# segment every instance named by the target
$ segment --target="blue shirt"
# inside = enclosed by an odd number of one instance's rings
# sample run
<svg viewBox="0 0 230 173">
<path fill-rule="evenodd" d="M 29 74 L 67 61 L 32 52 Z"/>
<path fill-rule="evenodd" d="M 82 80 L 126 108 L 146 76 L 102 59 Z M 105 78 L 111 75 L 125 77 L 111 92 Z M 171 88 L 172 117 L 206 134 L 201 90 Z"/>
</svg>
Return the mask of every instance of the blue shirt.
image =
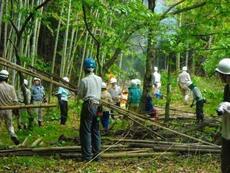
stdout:
<svg viewBox="0 0 230 173">
<path fill-rule="evenodd" d="M 43 100 L 45 96 L 45 91 L 43 86 L 41 85 L 33 85 L 31 89 L 32 102 L 33 101 L 43 101 Z"/>
<path fill-rule="evenodd" d="M 69 94 L 70 96 L 69 90 L 66 89 L 62 87 L 59 87 L 58 89 L 58 93 L 56 93 L 61 95 L 61 100 L 68 101 Z"/>
</svg>

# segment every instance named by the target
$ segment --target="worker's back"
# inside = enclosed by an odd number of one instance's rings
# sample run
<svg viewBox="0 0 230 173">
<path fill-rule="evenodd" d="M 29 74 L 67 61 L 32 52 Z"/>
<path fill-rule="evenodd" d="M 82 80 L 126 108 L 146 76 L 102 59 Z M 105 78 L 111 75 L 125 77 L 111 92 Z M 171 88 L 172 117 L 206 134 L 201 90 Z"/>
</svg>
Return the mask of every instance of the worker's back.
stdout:
<svg viewBox="0 0 230 173">
<path fill-rule="evenodd" d="M 13 86 L 6 83 L 7 82 L 2 81 L 1 83 L 0 81 L 0 105 L 4 105 L 4 106 L 8 105 L 12 105 L 15 102 L 17 102 L 17 98 L 15 90 Z"/>
</svg>

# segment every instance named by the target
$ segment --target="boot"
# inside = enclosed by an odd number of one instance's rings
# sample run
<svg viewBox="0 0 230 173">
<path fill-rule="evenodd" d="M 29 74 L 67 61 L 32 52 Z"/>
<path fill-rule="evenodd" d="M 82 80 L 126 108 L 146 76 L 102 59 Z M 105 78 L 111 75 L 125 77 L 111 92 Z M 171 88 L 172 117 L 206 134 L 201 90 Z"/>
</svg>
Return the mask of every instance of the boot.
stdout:
<svg viewBox="0 0 230 173">
<path fill-rule="evenodd" d="M 15 145 L 19 145 L 20 142 L 19 141 L 17 137 L 13 136 L 12 135 L 11 139 L 14 143 Z"/>
</svg>

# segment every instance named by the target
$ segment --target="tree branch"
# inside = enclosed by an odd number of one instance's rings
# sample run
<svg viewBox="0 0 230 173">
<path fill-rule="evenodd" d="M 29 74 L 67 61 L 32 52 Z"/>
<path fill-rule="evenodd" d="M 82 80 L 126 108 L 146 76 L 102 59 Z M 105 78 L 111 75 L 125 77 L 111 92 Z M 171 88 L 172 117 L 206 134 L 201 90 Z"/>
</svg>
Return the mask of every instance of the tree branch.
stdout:
<svg viewBox="0 0 230 173">
<path fill-rule="evenodd" d="M 161 19 L 165 18 L 166 16 L 172 9 L 185 1 L 187 0 L 182 0 L 178 2 L 169 7 L 161 16 Z"/>
<path fill-rule="evenodd" d="M 94 35 L 90 29 L 88 24 L 86 16 L 86 12 L 84 0 L 82 0 L 82 3 L 83 17 L 86 28 L 90 35 L 93 39 L 95 42 L 97 46 L 97 52 L 96 57 L 98 64 L 99 70 L 100 76 L 101 74 L 101 66 L 99 57 L 100 49 L 100 43 Z"/>
<path fill-rule="evenodd" d="M 190 10 L 198 8 L 203 6 L 206 5 L 207 2 L 205 1 L 191 6 L 186 7 L 182 9 L 180 9 L 174 12 L 168 14 L 176 15 L 174 14 L 179 14 L 183 12 L 190 11 Z"/>
</svg>

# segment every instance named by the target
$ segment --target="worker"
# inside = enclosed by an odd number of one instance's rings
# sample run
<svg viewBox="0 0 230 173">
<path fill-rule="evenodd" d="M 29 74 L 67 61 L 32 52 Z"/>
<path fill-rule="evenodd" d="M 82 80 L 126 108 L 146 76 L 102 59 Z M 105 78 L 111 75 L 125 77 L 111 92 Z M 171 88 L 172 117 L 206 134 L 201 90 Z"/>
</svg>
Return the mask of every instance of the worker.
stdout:
<svg viewBox="0 0 230 173">
<path fill-rule="evenodd" d="M 31 103 L 37 105 L 39 105 L 43 103 L 43 102 L 46 103 L 47 101 L 45 97 L 45 90 L 41 83 L 41 80 L 39 78 L 35 77 L 33 80 L 33 84 L 31 90 Z M 42 125 L 42 119 L 43 121 L 42 114 L 42 109 L 40 108 L 34 108 L 34 111 L 38 118 L 38 124 L 40 128 Z M 33 122 L 33 118 L 29 121 Z"/>
<path fill-rule="evenodd" d="M 191 78 L 188 72 L 187 71 L 187 66 L 184 66 L 182 69 L 182 71 L 179 75 L 177 79 L 178 85 L 183 96 L 184 102 L 184 104 L 188 104 L 189 100 L 189 89 L 187 85 L 188 82 L 191 81 Z"/>
<path fill-rule="evenodd" d="M 154 67 L 153 80 L 154 92 L 154 96 L 159 99 L 162 98 L 162 95 L 160 90 L 161 86 L 161 76 L 159 72 L 158 71 L 158 67 Z"/>
<path fill-rule="evenodd" d="M 112 97 L 113 101 L 115 104 L 115 105 L 120 107 L 121 90 L 120 86 L 117 85 L 117 79 L 115 78 L 111 78 L 110 80 L 110 84 L 112 85 L 110 89 L 108 90 Z"/>
<path fill-rule="evenodd" d="M 108 134 L 109 132 L 109 119 L 111 112 L 111 111 L 108 107 L 102 106 L 102 117 L 101 119 L 102 125 L 104 129 L 104 134 Z M 102 84 L 102 91 L 101 98 L 102 100 L 107 102 L 111 104 L 113 103 L 112 97 L 108 91 L 107 89 L 107 85 L 104 81 Z"/>
<path fill-rule="evenodd" d="M 192 108 L 194 104 L 195 101 L 196 103 L 196 113 L 197 123 L 203 122 L 204 118 L 203 107 L 206 102 L 205 97 L 204 99 L 200 90 L 192 81 L 188 81 L 187 85 L 190 90 L 192 91 L 193 95 L 193 101 L 191 105 Z"/>
<path fill-rule="evenodd" d="M 230 173 L 230 156 L 229 158 L 230 152 L 230 58 L 223 58 L 219 63 L 216 69 L 216 71 L 219 75 L 221 79 L 222 82 L 226 84 L 224 90 L 224 96 L 222 104 L 221 102 L 217 110 L 218 114 L 222 116 L 222 133 L 221 131 L 222 137 L 222 141 L 221 160 L 221 167 L 222 173 Z"/>
<path fill-rule="evenodd" d="M 70 95 L 70 93 L 68 89 L 61 87 L 60 88 L 59 86 L 58 91 L 56 95 L 58 98 L 59 105 L 61 114 L 60 119 L 60 123 L 61 125 L 65 125 L 67 120 L 68 114 L 68 98 Z M 69 83 L 69 78 L 67 77 L 63 77 L 63 80 Z"/>
<path fill-rule="evenodd" d="M 148 89 L 147 90 L 147 94 L 145 100 L 145 112 L 151 120 L 156 120 L 158 119 L 157 112 L 155 108 L 153 102 L 151 94 L 152 95 L 151 91 L 152 93 L 152 90 Z"/>
<path fill-rule="evenodd" d="M 16 104 L 18 102 L 15 90 L 15 88 L 7 83 L 9 75 L 9 72 L 5 70 L 1 70 L 0 73 L 0 106 L 8 106 Z M 10 136 L 12 141 L 17 145 L 20 143 L 16 134 L 15 133 L 13 125 L 12 116 L 12 110 L 0 110 L 0 118 L 4 120 L 8 130 L 8 132 Z"/>
<path fill-rule="evenodd" d="M 139 105 L 141 98 L 141 92 L 140 87 L 139 89 L 137 85 L 137 81 L 136 79 L 132 79 L 131 82 L 131 84 L 129 88 L 128 89 L 128 109 L 132 111 L 137 112 L 138 110 Z"/>
<path fill-rule="evenodd" d="M 25 119 L 24 116 L 26 113 L 27 111 L 28 115 L 29 116 L 25 116 L 28 118 L 28 128 L 31 128 L 31 124 L 30 120 L 32 119 L 32 111 L 31 113 L 30 109 L 19 109 L 21 110 L 16 110 L 17 119 L 19 128 L 20 130 L 21 126 L 25 126 L 23 127 L 26 128 L 26 123 L 21 120 L 24 119 Z M 25 87 L 26 94 L 27 104 L 30 103 L 31 103 L 31 92 L 29 88 L 28 87 L 29 83 L 28 80 L 24 79 L 23 83 Z M 18 99 L 20 104 L 25 105 L 26 102 L 23 95 L 23 92 L 20 90 L 18 94 Z"/>
<path fill-rule="evenodd" d="M 98 76 L 94 74 L 94 71 L 96 67 L 96 62 L 91 58 L 86 58 L 83 65 L 86 76 L 81 80 L 80 84 L 79 93 L 79 97 L 84 101 L 82 107 L 80 121 L 80 139 L 82 156 L 82 160 L 85 161 L 91 161 L 89 160 L 93 159 L 96 161 L 100 161 L 100 156 L 98 155 L 100 151 L 101 145 L 101 140 L 99 128 L 99 122 L 100 118 L 97 117 L 97 110 L 100 102 L 101 96 L 102 81 L 101 77 Z"/>
</svg>

